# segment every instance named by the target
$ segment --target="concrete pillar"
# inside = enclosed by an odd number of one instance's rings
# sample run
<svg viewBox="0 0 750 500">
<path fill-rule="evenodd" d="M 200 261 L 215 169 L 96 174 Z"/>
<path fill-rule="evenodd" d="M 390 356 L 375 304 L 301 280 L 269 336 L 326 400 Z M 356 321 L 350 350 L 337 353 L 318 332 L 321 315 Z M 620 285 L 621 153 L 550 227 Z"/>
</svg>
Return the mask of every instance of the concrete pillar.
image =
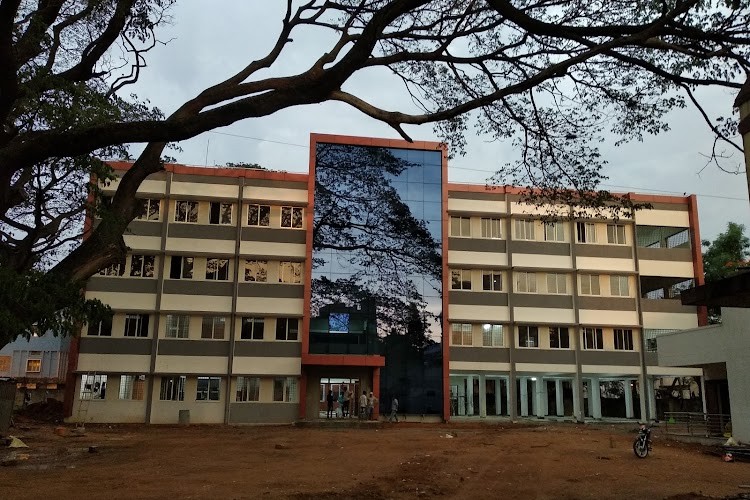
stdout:
<svg viewBox="0 0 750 500">
<path fill-rule="evenodd" d="M 457 387 L 457 397 L 458 403 L 457 414 L 460 416 L 466 416 L 466 396 L 465 379 L 463 383 L 459 383 Z"/>
<path fill-rule="evenodd" d="M 486 380 L 485 375 L 481 374 L 479 376 L 479 416 L 484 419 L 487 415 L 486 404 L 487 393 L 486 395 Z"/>
<path fill-rule="evenodd" d="M 625 416 L 630 419 L 634 417 L 632 390 L 633 392 L 632 381 L 628 379 L 620 381 L 623 385 L 625 401 Z"/>
<path fill-rule="evenodd" d="M 562 379 L 556 379 L 555 382 L 556 409 L 556 416 L 564 416 L 564 404 Z"/>
<path fill-rule="evenodd" d="M 473 400 L 474 393 L 473 388 L 473 376 L 467 376 L 466 389 L 466 399 L 467 415 L 474 415 L 475 413 L 474 405 Z"/>
<path fill-rule="evenodd" d="M 503 413 L 502 409 L 503 409 L 502 403 L 501 390 L 501 386 L 505 381 L 506 391 L 507 389 L 507 381 L 501 378 L 497 378 L 499 379 L 495 379 L 495 396 L 496 400 L 495 411 L 495 415 L 502 415 Z"/>
<path fill-rule="evenodd" d="M 599 385 L 599 378 L 591 378 L 589 381 L 589 389 L 588 393 L 590 405 L 591 405 L 590 410 L 592 417 L 596 419 L 602 419 L 601 408 L 601 393 Z"/>
<path fill-rule="evenodd" d="M 647 417 L 641 420 L 648 421 L 652 421 L 657 420 L 654 378 L 649 376 L 646 380 L 646 384 L 644 393 L 644 397 L 647 401 Z"/>
<path fill-rule="evenodd" d="M 648 421 L 648 413 L 647 408 L 648 400 L 647 396 L 646 383 L 645 379 L 641 373 L 638 378 L 638 383 L 640 396 L 639 400 L 640 410 L 640 421 Z"/>
<path fill-rule="evenodd" d="M 580 422 L 583 422 L 585 414 L 582 407 L 582 404 L 584 400 L 583 396 L 582 391 L 583 384 L 578 380 L 576 380 L 573 385 L 573 412 L 574 418 Z"/>
<path fill-rule="evenodd" d="M 512 379 L 510 377 L 506 381 L 505 387 L 506 393 L 506 400 L 507 404 L 506 413 L 512 418 L 514 418 L 515 410 L 514 401 L 515 391 L 512 387 L 511 382 Z"/>
<path fill-rule="evenodd" d="M 528 398 L 528 381 L 527 377 L 520 377 L 518 378 L 520 385 L 519 395 L 521 406 L 521 417 L 529 417 Z"/>
<path fill-rule="evenodd" d="M 707 412 L 707 406 L 705 390 L 705 370 L 700 378 L 700 386 L 702 403 L 703 413 L 706 414 Z"/>
<path fill-rule="evenodd" d="M 537 417 L 542 417 L 546 416 L 546 384 L 543 378 L 538 377 L 534 383 L 535 395 L 535 412 L 534 412 Z"/>
</svg>

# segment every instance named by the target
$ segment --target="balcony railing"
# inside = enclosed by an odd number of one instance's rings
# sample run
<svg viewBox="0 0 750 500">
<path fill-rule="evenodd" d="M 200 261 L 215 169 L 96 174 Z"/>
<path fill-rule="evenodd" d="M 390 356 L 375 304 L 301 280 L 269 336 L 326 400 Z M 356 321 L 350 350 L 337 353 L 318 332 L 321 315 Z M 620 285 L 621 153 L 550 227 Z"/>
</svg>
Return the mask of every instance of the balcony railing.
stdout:
<svg viewBox="0 0 750 500">
<path fill-rule="evenodd" d="M 371 334 L 341 333 L 318 333 L 310 332 L 310 340 L 309 353 L 315 354 L 378 355 L 383 355 L 383 348 L 380 339 L 376 336 Z"/>
<path fill-rule="evenodd" d="M 723 414 L 697 413 L 689 412 L 665 412 L 665 430 L 666 434 L 673 435 L 722 438 L 731 433 L 731 419 L 729 415 Z"/>
</svg>

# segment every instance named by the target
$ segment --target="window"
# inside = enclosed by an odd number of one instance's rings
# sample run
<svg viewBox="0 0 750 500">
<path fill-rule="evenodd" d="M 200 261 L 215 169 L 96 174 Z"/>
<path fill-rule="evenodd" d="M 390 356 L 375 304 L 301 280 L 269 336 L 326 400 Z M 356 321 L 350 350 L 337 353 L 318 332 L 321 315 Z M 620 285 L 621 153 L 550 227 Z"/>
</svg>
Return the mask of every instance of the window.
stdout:
<svg viewBox="0 0 750 500">
<path fill-rule="evenodd" d="M 544 222 L 544 231 L 545 241 L 564 242 L 565 240 L 564 230 L 565 228 L 563 222 L 554 221 L 552 222 Z"/>
<path fill-rule="evenodd" d="M 518 326 L 519 338 L 519 347 L 529 347 L 533 348 L 539 346 L 539 342 L 538 327 L 534 326 Z"/>
<path fill-rule="evenodd" d="M 612 296 L 617 296 L 628 297 L 629 295 L 628 276 L 620 276 L 614 275 L 610 277 L 610 291 Z"/>
<path fill-rule="evenodd" d="M 279 262 L 279 282 L 294 284 L 300 284 L 302 281 L 302 264 L 299 262 Z"/>
<path fill-rule="evenodd" d="M 212 202 L 210 203 L 209 220 L 209 224 L 228 225 L 232 224 L 232 203 Z"/>
<path fill-rule="evenodd" d="M 567 294 L 567 278 L 566 274 L 554 273 L 547 273 L 547 293 L 552 294 Z"/>
<path fill-rule="evenodd" d="M 577 232 L 577 241 L 580 243 L 596 243 L 596 227 L 594 223 L 579 222 L 576 224 Z"/>
<path fill-rule="evenodd" d="M 471 270 L 461 269 L 452 269 L 451 272 L 451 288 L 455 290 L 471 290 Z"/>
<path fill-rule="evenodd" d="M 328 325 L 329 333 L 349 333 L 350 315 L 347 313 L 340 313 L 330 312 L 328 319 Z"/>
<path fill-rule="evenodd" d="M 616 350 L 634 350 L 633 339 L 633 333 L 631 329 L 614 329 L 614 346 Z"/>
<path fill-rule="evenodd" d="M 40 373 L 41 371 L 41 359 L 27 359 L 26 364 L 26 372 L 29 373 Z"/>
<path fill-rule="evenodd" d="M 197 379 L 196 401 L 220 401 L 220 389 L 221 377 L 211 377 L 199 376 Z"/>
<path fill-rule="evenodd" d="M 118 399 L 123 400 L 143 400 L 144 396 L 145 380 L 145 375 L 121 375 L 120 380 L 119 392 Z"/>
<path fill-rule="evenodd" d="M 643 334 L 644 340 L 646 344 L 646 350 L 649 352 L 657 352 L 657 337 L 670 333 L 674 332 L 679 330 L 671 329 L 644 329 Z"/>
<path fill-rule="evenodd" d="M 625 226 L 618 224 L 607 224 L 607 236 L 609 244 L 618 244 L 622 245 L 626 244 L 625 231 Z"/>
<path fill-rule="evenodd" d="M 497 239 L 501 238 L 501 219 L 495 218 L 481 218 L 481 238 L 488 238 Z"/>
<path fill-rule="evenodd" d="M 10 356 L 0 356 L 0 372 L 9 372 L 11 368 L 11 361 L 12 357 Z"/>
<path fill-rule="evenodd" d="M 499 271 L 482 271 L 483 290 L 488 291 L 502 291 L 502 273 Z"/>
<path fill-rule="evenodd" d="M 206 280 L 212 280 L 225 281 L 229 279 L 229 259 L 213 258 L 208 258 L 206 266 Z"/>
<path fill-rule="evenodd" d="M 190 317 L 187 315 L 170 315 L 172 314 L 166 316 L 166 338 L 180 338 L 184 339 L 189 337 L 189 321 Z"/>
<path fill-rule="evenodd" d="M 451 323 L 451 344 L 458 346 L 470 346 L 473 344 L 472 337 L 472 325 L 468 323 Z"/>
<path fill-rule="evenodd" d="M 184 401 L 185 386 L 186 378 L 185 376 L 174 376 L 170 377 L 161 377 L 160 400 L 165 401 Z"/>
<path fill-rule="evenodd" d="M 80 390 L 79 399 L 84 400 L 104 400 L 106 395 L 107 375 L 87 375 L 82 375 Z"/>
<path fill-rule="evenodd" d="M 450 216 L 450 235 L 456 237 L 471 237 L 471 226 L 469 217 Z"/>
<path fill-rule="evenodd" d="M 254 317 L 242 317 L 241 339 L 250 340 L 263 340 L 264 336 L 264 318 Z"/>
<path fill-rule="evenodd" d="M 599 275 L 584 274 L 579 275 L 580 287 L 580 293 L 583 295 L 601 295 L 600 289 L 599 280 Z"/>
<path fill-rule="evenodd" d="M 515 239 L 520 240 L 535 240 L 534 229 L 534 220 L 514 220 L 515 234 Z"/>
<path fill-rule="evenodd" d="M 123 266 L 119 264 L 113 264 L 110 266 L 99 271 L 98 275 L 107 276 L 122 276 L 124 271 Z"/>
<path fill-rule="evenodd" d="M 276 329 L 276 340 L 283 340 L 296 341 L 298 338 L 298 318 L 277 318 Z"/>
<path fill-rule="evenodd" d="M 192 279 L 193 275 L 194 257 L 171 256 L 170 279 Z"/>
<path fill-rule="evenodd" d="M 529 272 L 516 272 L 516 292 L 532 293 L 536 293 L 537 290 L 536 285 L 536 274 Z"/>
<path fill-rule="evenodd" d="M 550 348 L 565 349 L 570 349 L 569 335 L 569 331 L 567 327 L 550 327 L 549 330 Z"/>
<path fill-rule="evenodd" d="M 148 337 L 149 315 L 145 314 L 126 314 L 125 319 L 124 337 Z"/>
<path fill-rule="evenodd" d="M 135 218 L 139 220 L 156 221 L 160 219 L 160 199 L 141 199 L 137 201 L 141 203 L 137 214 Z"/>
<path fill-rule="evenodd" d="M 224 339 L 225 333 L 226 318 L 222 316 L 204 316 L 202 319 L 202 326 L 201 339 Z"/>
<path fill-rule="evenodd" d="M 248 226 L 261 226 L 266 227 L 270 226 L 270 206 L 266 205 L 249 205 L 248 210 Z"/>
<path fill-rule="evenodd" d="M 281 228 L 297 228 L 301 229 L 303 226 L 303 208 L 299 207 L 281 207 Z"/>
<path fill-rule="evenodd" d="M 250 260 L 245 260 L 244 271 L 244 280 L 248 282 L 267 282 L 267 273 L 268 261 Z"/>
<path fill-rule="evenodd" d="M 297 402 L 297 378 L 285 377 L 283 378 L 274 378 L 274 387 L 273 402 Z"/>
<path fill-rule="evenodd" d="M 483 340 L 483 347 L 501 347 L 504 345 L 503 338 L 503 329 L 502 325 L 498 324 L 482 324 Z"/>
<path fill-rule="evenodd" d="M 603 330 L 600 328 L 583 328 L 583 348 L 586 349 L 603 350 Z"/>
<path fill-rule="evenodd" d="M 255 402 L 259 401 L 260 383 L 260 377 L 237 377 L 236 394 L 236 402 Z"/>
<path fill-rule="evenodd" d="M 88 325 L 87 336 L 111 336 L 112 332 L 112 318 L 111 316 L 101 321 L 96 323 L 91 323 Z"/>
<path fill-rule="evenodd" d="M 130 276 L 137 277 L 147 277 L 149 278 L 154 277 L 155 265 L 155 255 L 131 255 L 131 265 Z"/>
<path fill-rule="evenodd" d="M 198 202 L 194 201 L 176 201 L 175 208 L 175 214 L 174 221 L 178 222 L 197 223 L 199 206 Z"/>
</svg>

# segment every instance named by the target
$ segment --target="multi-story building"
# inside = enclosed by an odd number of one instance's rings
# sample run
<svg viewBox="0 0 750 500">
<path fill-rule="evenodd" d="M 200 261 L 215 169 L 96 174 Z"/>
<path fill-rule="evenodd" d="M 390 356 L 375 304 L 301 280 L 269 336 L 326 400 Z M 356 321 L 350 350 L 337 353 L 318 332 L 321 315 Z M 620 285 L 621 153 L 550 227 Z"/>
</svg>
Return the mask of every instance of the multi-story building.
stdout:
<svg viewBox="0 0 750 500">
<path fill-rule="evenodd" d="M 700 369 L 658 367 L 653 339 L 661 333 L 698 326 L 699 309 L 680 305 L 679 292 L 701 277 L 696 197 L 630 196 L 653 205 L 630 219 L 542 220 L 546 208 L 523 204 L 519 190 L 447 183 L 447 147 L 436 143 L 312 135 L 309 176 L 253 169 L 167 166 L 164 172 L 150 176 L 139 189 L 144 211 L 124 237 L 130 249 L 126 261 L 91 278 L 85 293 L 112 305 L 113 321 L 85 327 L 72 347 L 67 412 L 75 421 L 174 423 L 186 409 L 192 422 L 219 423 L 287 422 L 324 415 L 327 391 L 374 392 L 386 409 L 392 396 L 398 396 L 407 412 L 440 414 L 444 417 L 549 416 L 652 418 L 659 412 L 659 386 L 669 377 L 701 377 Z M 112 163 L 120 176 L 130 164 Z M 116 181 L 102 187 L 105 193 L 114 193 Z"/>
</svg>

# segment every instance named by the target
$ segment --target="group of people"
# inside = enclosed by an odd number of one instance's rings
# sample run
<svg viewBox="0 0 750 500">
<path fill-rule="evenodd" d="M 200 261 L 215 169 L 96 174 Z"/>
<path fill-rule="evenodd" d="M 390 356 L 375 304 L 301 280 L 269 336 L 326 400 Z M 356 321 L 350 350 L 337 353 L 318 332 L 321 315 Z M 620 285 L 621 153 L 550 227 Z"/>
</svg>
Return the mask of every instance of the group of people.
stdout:
<svg viewBox="0 0 750 500">
<path fill-rule="evenodd" d="M 368 397 L 367 391 L 363 390 L 357 401 L 352 390 L 346 390 L 339 392 L 338 397 L 335 396 L 333 390 L 329 390 L 326 400 L 327 402 L 327 418 L 331 418 L 337 416 L 341 418 L 353 418 L 355 414 L 358 402 L 358 415 L 360 420 L 373 420 L 374 410 L 378 403 L 378 399 L 371 390 Z M 398 399 L 394 396 L 391 403 L 391 413 L 388 420 L 398 422 Z M 333 407 L 337 401 L 340 414 Z"/>
</svg>

